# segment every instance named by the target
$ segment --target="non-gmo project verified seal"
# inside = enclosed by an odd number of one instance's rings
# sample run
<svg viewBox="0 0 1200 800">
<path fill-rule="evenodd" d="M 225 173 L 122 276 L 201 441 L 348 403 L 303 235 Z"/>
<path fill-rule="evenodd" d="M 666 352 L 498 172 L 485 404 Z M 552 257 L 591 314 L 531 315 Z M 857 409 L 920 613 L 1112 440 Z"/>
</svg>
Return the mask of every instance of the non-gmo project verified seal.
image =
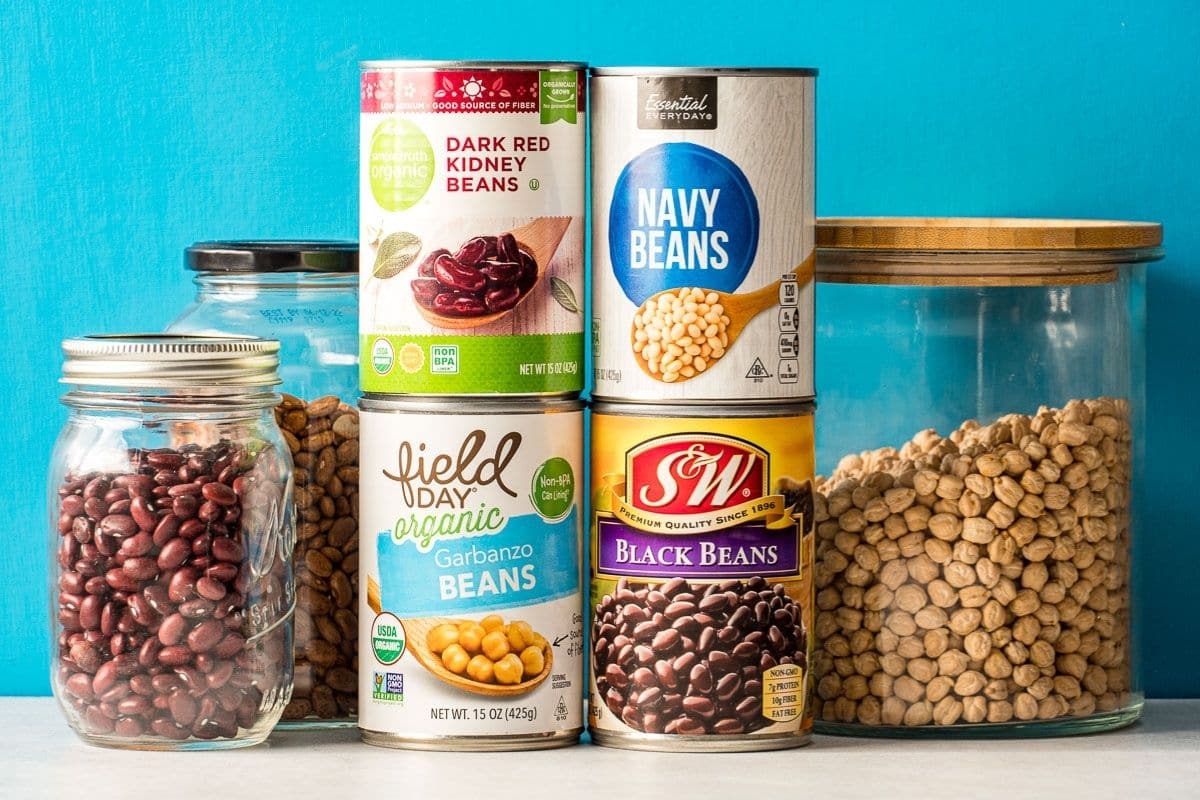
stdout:
<svg viewBox="0 0 1200 800">
<path fill-rule="evenodd" d="M 458 345 L 430 345 L 430 372 L 437 374 L 458 374 L 459 368 Z"/>
<path fill-rule="evenodd" d="M 372 698 L 376 700 L 395 702 L 404 702 L 404 673 L 386 673 L 374 672 Z"/>
</svg>

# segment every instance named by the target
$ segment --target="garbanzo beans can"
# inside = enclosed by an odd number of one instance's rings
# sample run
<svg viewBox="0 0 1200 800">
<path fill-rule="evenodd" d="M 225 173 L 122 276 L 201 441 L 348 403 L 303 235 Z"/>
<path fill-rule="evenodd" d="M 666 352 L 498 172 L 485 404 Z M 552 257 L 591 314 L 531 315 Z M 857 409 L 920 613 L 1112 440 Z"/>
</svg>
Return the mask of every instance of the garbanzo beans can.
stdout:
<svg viewBox="0 0 1200 800">
<path fill-rule="evenodd" d="M 807 744 L 812 726 L 810 659 L 813 615 L 813 406 L 710 406 L 703 409 L 598 403 L 592 408 L 592 474 L 589 727 L 596 743 L 636 749 L 718 751 L 781 749 Z"/>
<path fill-rule="evenodd" d="M 583 650 L 581 571 L 583 412 L 580 400 L 473 402 L 469 408 L 436 402 L 368 396 L 361 400 L 360 484 L 359 725 L 366 743 L 402 748 L 461 750 L 518 750 L 557 747 L 574 743 L 582 732 Z"/>
<path fill-rule="evenodd" d="M 813 398 L 814 100 L 816 70 L 802 69 L 599 68 L 592 76 L 593 325 L 595 398 L 654 403 L 791 402 Z"/>
<path fill-rule="evenodd" d="M 445 61 L 381 61 L 362 64 L 360 150 L 360 380 L 364 392 L 434 396 L 574 395 L 583 389 L 586 86 L 584 65 L 576 63 Z"/>
</svg>

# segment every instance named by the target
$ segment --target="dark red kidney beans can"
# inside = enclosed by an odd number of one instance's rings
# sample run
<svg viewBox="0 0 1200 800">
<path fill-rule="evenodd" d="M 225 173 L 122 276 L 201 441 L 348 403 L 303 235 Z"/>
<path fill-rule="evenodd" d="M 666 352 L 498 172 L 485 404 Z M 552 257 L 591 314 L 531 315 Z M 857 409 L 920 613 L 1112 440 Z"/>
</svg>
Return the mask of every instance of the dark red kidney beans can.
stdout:
<svg viewBox="0 0 1200 800">
<path fill-rule="evenodd" d="M 429 61 L 377 61 L 362 64 L 360 151 L 360 335 L 362 388 L 367 393 L 439 396 L 546 396 L 578 394 L 583 388 L 586 85 L 584 65 L 578 63 Z"/>
<path fill-rule="evenodd" d="M 813 721 L 810 662 L 814 607 L 812 498 L 813 450 L 812 405 L 679 407 L 596 403 L 591 418 L 591 551 L 589 727 L 594 742 L 603 745 L 648 750 L 720 752 L 792 748 L 809 742 Z"/>
</svg>

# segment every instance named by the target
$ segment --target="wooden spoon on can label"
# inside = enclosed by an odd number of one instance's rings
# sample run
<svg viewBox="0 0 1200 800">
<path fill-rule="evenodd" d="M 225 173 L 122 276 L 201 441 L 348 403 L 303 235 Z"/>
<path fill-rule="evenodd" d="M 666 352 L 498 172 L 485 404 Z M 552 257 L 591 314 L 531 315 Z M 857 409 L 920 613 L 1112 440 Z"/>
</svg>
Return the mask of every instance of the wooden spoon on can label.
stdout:
<svg viewBox="0 0 1200 800">
<path fill-rule="evenodd" d="M 784 281 L 780 279 L 757 290 L 744 293 L 719 292 L 699 287 L 665 290 L 652 296 L 636 311 L 631 329 L 631 344 L 637 364 L 648 377 L 667 383 L 683 382 L 701 373 L 723 356 L 753 319 L 765 310 L 779 305 L 781 287 Z M 797 292 L 814 279 L 815 251 L 785 277 L 793 276 Z M 675 321 L 672 317 L 676 305 L 681 307 L 693 301 L 697 306 L 696 319 L 691 321 Z M 683 355 L 691 356 L 685 365 Z"/>
<path fill-rule="evenodd" d="M 572 220 L 569 216 L 538 218 L 527 224 L 497 236 L 477 236 L 464 243 L 454 255 L 445 250 L 436 250 L 426 255 L 421 267 L 422 277 L 413 280 L 414 301 L 419 312 L 426 321 L 437 327 L 457 330 L 484 326 L 511 315 L 539 286 Z M 439 302 L 445 310 L 438 311 Z"/>
</svg>

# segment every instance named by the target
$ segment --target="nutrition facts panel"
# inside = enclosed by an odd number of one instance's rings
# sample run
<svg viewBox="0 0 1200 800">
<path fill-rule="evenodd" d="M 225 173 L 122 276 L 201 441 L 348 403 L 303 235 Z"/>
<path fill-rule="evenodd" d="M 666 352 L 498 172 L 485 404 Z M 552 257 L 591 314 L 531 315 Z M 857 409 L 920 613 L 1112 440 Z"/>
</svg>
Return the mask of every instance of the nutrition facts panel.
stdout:
<svg viewBox="0 0 1200 800">
<path fill-rule="evenodd" d="M 799 354 L 800 350 L 799 320 L 800 316 L 799 303 L 801 291 L 795 273 L 787 273 L 782 278 L 779 289 L 779 300 L 780 306 L 779 315 L 778 366 L 776 372 L 780 383 L 793 384 L 799 382 L 800 368 Z"/>
</svg>

